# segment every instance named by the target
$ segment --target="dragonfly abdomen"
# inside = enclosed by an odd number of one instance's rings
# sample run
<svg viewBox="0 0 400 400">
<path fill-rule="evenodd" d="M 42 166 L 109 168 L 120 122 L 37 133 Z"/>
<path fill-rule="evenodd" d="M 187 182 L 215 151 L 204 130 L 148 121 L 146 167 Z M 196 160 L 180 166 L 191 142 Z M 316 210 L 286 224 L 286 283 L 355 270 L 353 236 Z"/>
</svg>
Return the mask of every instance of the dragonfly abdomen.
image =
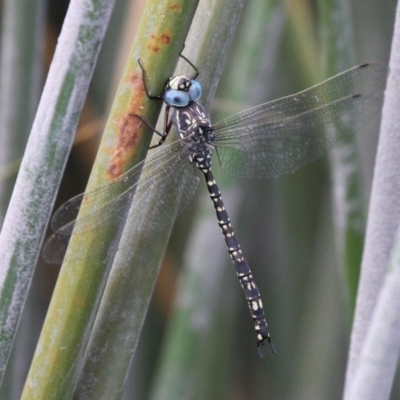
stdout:
<svg viewBox="0 0 400 400">
<path fill-rule="evenodd" d="M 273 353 L 277 353 L 271 340 L 268 327 L 265 316 L 260 292 L 254 280 L 249 266 L 242 253 L 240 245 L 236 237 L 229 217 L 223 202 L 222 197 L 211 170 L 211 163 L 206 166 L 196 160 L 194 155 L 193 160 L 205 176 L 207 187 L 217 215 L 218 223 L 222 231 L 230 256 L 235 267 L 238 278 L 245 295 L 254 324 L 257 339 L 256 343 L 258 347 L 264 344 L 267 339 Z"/>
</svg>

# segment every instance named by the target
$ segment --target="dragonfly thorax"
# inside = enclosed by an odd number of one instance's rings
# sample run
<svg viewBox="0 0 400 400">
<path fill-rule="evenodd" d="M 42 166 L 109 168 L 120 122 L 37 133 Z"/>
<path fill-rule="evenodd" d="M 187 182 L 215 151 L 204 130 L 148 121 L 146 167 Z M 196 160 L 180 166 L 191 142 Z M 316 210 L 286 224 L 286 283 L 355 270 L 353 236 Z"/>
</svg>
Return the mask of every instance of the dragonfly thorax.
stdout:
<svg viewBox="0 0 400 400">
<path fill-rule="evenodd" d="M 177 131 L 182 138 L 186 138 L 199 143 L 203 141 L 208 144 L 212 141 L 214 136 L 210 137 L 209 135 L 212 130 L 209 114 L 201 104 L 191 101 L 186 107 L 174 108 L 173 114 L 171 120 Z"/>
</svg>

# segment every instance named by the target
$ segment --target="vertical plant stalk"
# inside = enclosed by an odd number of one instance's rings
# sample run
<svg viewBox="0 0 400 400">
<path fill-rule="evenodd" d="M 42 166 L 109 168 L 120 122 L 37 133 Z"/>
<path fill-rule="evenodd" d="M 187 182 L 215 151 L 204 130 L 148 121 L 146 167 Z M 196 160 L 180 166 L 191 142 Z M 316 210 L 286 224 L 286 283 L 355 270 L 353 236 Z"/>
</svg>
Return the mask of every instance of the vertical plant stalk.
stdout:
<svg viewBox="0 0 400 400">
<path fill-rule="evenodd" d="M 195 392 L 197 399 L 210 399 L 221 398 L 221 391 L 225 390 L 225 381 L 223 372 L 230 368 L 230 362 L 234 348 L 236 311 L 235 307 L 240 290 L 239 285 L 229 285 L 235 278 L 226 251 L 220 231 L 216 227 L 216 218 L 209 199 L 205 197 L 200 199 L 195 218 L 196 228 L 191 233 L 184 257 L 184 269 L 179 279 L 173 313 L 169 321 L 167 332 L 163 340 L 161 355 L 149 398 L 153 400 L 164 399 L 190 398 Z M 238 201 L 229 209 L 234 220 L 237 211 Z M 230 190 L 229 195 L 236 195 L 235 190 Z M 226 197 L 229 191 L 224 191 Z M 251 324 L 250 318 L 247 322 Z"/>
<path fill-rule="evenodd" d="M 400 343 L 399 339 L 400 335 L 400 293 L 399 289 L 400 285 L 400 228 L 396 236 L 396 242 L 387 273 L 373 314 L 360 356 L 359 368 L 357 370 L 348 393 L 347 399 L 352 400 L 389 400 L 398 363 L 400 348 Z"/>
<path fill-rule="evenodd" d="M 1 63 L 0 68 L 0 199 L 0 227 L 3 221 L 11 195 L 18 169 L 23 155 L 36 108 L 39 100 L 40 93 L 42 68 L 40 47 L 43 42 L 44 34 L 44 0 L 35 0 L 29 3 L 23 0 L 9 0 L 4 2 Z"/>
<path fill-rule="evenodd" d="M 88 186 L 88 191 L 119 176 L 143 158 L 148 148 L 151 137 L 150 132 L 140 120 L 130 114 L 142 115 L 150 124 L 154 124 L 161 107 L 161 102 L 149 101 L 144 90 L 142 73 L 137 60 L 141 58 L 146 68 L 147 83 L 152 93 L 160 93 L 163 89 L 166 79 L 171 75 L 186 35 L 197 2 L 148 0 L 146 4 L 110 114 Z M 91 231 L 84 234 L 73 235 L 57 283 L 23 394 L 23 398 L 30 398 L 57 399 L 66 395 L 71 395 L 76 382 L 104 286 L 108 271 L 109 246 L 113 244 L 118 230 L 122 230 L 123 226 L 116 228 L 105 225 L 104 229 Z M 113 394 L 111 398 L 122 391 L 125 376 L 115 369 L 106 382 L 111 382 Z M 84 199 L 78 218 L 83 217 L 91 211 Z M 115 387 L 112 383 L 115 379 Z"/>
<path fill-rule="evenodd" d="M 113 1 L 86 0 L 82 1 L 72 0 L 69 8 L 31 132 L 0 237 L 0 328 L 0 375 L 3 376 L 4 371 L 23 307 L 25 302 L 40 249 L 62 174 L 68 156 L 95 62 L 113 5 Z"/>
<path fill-rule="evenodd" d="M 45 16 L 45 0 L 35 0 L 28 2 L 24 0 L 8 0 L 3 3 L 0 66 L 0 206 L 0 226 L 2 225 L 21 162 L 40 97 L 40 93 L 43 85 L 43 64 L 41 47 L 44 42 Z M 22 384 L 25 378 L 25 374 L 21 372 L 21 368 L 14 368 L 24 359 L 31 335 L 31 331 L 27 336 L 21 335 L 18 347 L 11 355 L 14 359 L 10 361 L 9 380 L 0 389 L 0 397 L 10 398 L 17 397 L 17 387 Z"/>
<path fill-rule="evenodd" d="M 345 272 L 349 305 L 349 317 L 353 314 L 355 305 L 364 238 L 366 206 L 365 196 L 355 133 L 346 136 L 346 143 L 340 143 L 332 152 L 330 157 L 332 172 L 334 206 L 333 215 L 333 221 L 335 225 L 336 240 L 342 266 Z M 320 0 L 319 5 L 321 20 L 321 33 L 323 44 L 323 67 L 325 77 L 332 76 L 349 68 L 355 64 L 355 50 L 350 5 L 347 0 Z"/>
<path fill-rule="evenodd" d="M 302 67 L 299 72 L 301 75 L 301 79 L 308 87 L 320 81 L 322 76 L 319 63 L 319 48 L 318 44 L 315 40 L 316 36 L 313 23 L 313 17 L 310 7 L 310 3 L 306 0 L 285 0 L 284 4 L 286 8 L 288 16 L 288 24 L 290 29 L 291 39 L 293 45 L 291 49 L 299 60 L 300 67 Z"/>
<path fill-rule="evenodd" d="M 398 115 L 400 104 L 400 97 L 398 88 L 400 57 L 400 8 L 397 7 L 393 39 L 389 66 L 391 71 L 389 75 L 385 95 L 378 148 L 371 195 L 366 235 L 358 293 L 347 367 L 344 399 L 351 399 L 350 393 L 361 366 L 363 348 L 366 344 L 366 339 L 377 304 L 378 297 L 382 289 L 400 220 L 400 129 Z M 389 375 L 392 371 L 387 371 Z"/>
</svg>

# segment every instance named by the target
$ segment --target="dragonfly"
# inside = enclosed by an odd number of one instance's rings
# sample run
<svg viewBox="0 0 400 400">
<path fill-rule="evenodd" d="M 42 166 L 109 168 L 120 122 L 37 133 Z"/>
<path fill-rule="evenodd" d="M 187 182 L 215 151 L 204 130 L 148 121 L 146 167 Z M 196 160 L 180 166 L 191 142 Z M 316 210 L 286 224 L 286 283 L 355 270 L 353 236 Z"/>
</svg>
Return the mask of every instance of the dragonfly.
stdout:
<svg viewBox="0 0 400 400">
<path fill-rule="evenodd" d="M 276 348 L 272 342 L 259 289 L 237 239 L 212 170 L 212 152 L 217 152 L 220 171 L 239 177 L 254 178 L 276 178 L 284 174 L 290 173 L 319 158 L 336 145 L 344 141 L 348 134 L 362 128 L 380 110 L 388 70 L 387 66 L 377 63 L 364 64 L 352 68 L 304 91 L 256 106 L 233 115 L 215 124 L 211 123 L 209 112 L 199 103 L 202 92 L 201 84 L 197 79 L 200 73 L 196 66 L 180 52 L 179 56 L 191 66 L 194 72 L 192 76 L 179 75 L 169 78 L 161 95 L 152 95 L 147 87 L 145 67 L 139 58 L 144 86 L 148 99 L 165 102 L 163 131 L 157 131 L 140 115 L 132 115 L 151 128 L 159 138 L 158 143 L 150 147 L 150 153 L 146 159 L 116 179 L 87 193 L 72 198 L 55 212 L 51 222 L 53 233 L 46 243 L 43 251 L 44 259 L 50 263 L 62 262 L 71 235 L 76 235 L 103 228 L 110 224 L 119 224 L 123 219 L 132 220 L 133 233 L 145 234 L 150 238 L 165 227 L 173 214 L 189 205 L 199 182 L 196 169 L 203 175 L 227 248 L 246 299 L 254 325 L 258 353 L 263 357 L 262 346 L 267 342 L 272 353 L 276 354 Z M 168 145 L 164 143 L 173 126 L 180 137 Z M 83 218 L 76 219 L 84 197 L 89 210 Z M 133 197 L 134 201 L 127 213 L 126 205 Z M 148 201 L 153 197 L 159 201 Z"/>
</svg>

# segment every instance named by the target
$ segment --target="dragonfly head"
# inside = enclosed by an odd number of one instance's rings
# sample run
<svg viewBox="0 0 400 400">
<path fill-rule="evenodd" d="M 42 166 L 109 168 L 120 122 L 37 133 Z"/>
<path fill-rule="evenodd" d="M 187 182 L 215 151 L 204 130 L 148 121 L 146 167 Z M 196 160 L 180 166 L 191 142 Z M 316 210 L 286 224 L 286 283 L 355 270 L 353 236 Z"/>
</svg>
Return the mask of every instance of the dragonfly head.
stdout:
<svg viewBox="0 0 400 400">
<path fill-rule="evenodd" d="M 163 97 L 164 102 L 168 105 L 174 107 L 184 107 L 188 105 L 190 101 L 198 101 L 201 96 L 202 91 L 200 83 L 185 76 L 176 76 L 169 79 L 167 83 Z"/>
</svg>

